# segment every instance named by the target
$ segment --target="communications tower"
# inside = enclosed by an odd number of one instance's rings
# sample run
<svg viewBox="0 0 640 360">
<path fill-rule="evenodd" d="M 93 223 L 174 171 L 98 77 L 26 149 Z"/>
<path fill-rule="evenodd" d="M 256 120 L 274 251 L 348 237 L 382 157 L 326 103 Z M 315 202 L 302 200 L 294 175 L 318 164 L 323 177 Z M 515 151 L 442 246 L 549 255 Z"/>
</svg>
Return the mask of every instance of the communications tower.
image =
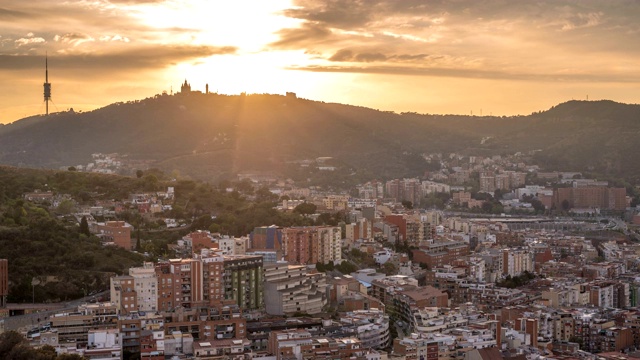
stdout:
<svg viewBox="0 0 640 360">
<path fill-rule="evenodd" d="M 44 88 L 44 99 L 46 107 L 46 115 L 49 115 L 48 114 L 49 108 L 48 110 L 49 101 L 51 101 L 51 83 L 49 83 L 48 78 L 48 57 L 46 54 L 45 61 L 45 83 L 43 84 Z"/>
</svg>

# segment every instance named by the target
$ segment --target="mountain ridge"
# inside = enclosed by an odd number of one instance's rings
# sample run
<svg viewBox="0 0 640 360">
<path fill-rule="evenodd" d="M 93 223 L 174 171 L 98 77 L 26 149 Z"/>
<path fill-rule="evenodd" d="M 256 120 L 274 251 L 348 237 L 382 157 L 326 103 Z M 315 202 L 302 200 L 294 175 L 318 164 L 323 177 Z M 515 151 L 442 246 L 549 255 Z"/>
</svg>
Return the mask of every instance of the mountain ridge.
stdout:
<svg viewBox="0 0 640 360">
<path fill-rule="evenodd" d="M 193 92 L 187 94 L 161 95 L 137 101 L 115 103 L 89 112 L 77 113 L 72 111 L 53 114 L 48 117 L 34 116 L 0 127 L 0 163 L 17 166 L 56 168 L 89 162 L 91 153 L 124 153 L 132 158 L 152 160 L 160 168 L 207 180 L 233 177 L 237 172 L 251 170 L 292 174 L 292 162 L 329 155 L 344 173 L 357 174 L 359 178 L 386 178 L 422 175 L 429 165 L 421 155 L 434 152 L 491 155 L 540 150 L 534 159 L 550 169 L 563 168 L 632 177 L 640 176 L 640 165 L 628 164 L 629 155 L 638 144 L 640 105 L 618 103 L 611 101 L 569 101 L 530 115 L 510 117 L 397 113 L 344 104 L 328 103 L 278 95 L 260 94 L 234 96 Z"/>
</svg>

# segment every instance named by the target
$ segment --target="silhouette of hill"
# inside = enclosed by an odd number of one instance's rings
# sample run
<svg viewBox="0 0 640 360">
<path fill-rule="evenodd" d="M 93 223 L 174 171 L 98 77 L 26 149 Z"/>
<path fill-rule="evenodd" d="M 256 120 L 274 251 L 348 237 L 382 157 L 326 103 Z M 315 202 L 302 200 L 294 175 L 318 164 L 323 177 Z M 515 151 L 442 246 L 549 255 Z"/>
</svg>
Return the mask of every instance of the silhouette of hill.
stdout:
<svg viewBox="0 0 640 360">
<path fill-rule="evenodd" d="M 640 106 L 604 101 L 570 101 L 531 115 L 508 117 L 444 115 L 387 112 L 361 107 L 271 95 L 233 96 L 195 93 L 164 95 L 128 103 L 116 103 L 94 111 L 82 113 L 67 112 L 28 118 L 0 127 L 0 163 L 19 166 L 55 168 L 89 162 L 92 152 L 128 154 L 131 159 L 148 159 L 156 161 L 155 166 L 166 171 L 178 170 L 182 174 L 207 180 L 231 177 L 239 171 L 268 171 L 295 176 L 297 167 L 290 162 L 329 156 L 340 170 L 329 176 L 367 179 L 422 175 L 428 165 L 420 154 L 431 152 L 453 152 L 483 155 L 501 154 L 539 150 L 534 158 L 550 169 L 587 170 L 619 176 L 636 177 L 640 175 L 640 163 L 632 161 L 640 129 Z"/>
</svg>

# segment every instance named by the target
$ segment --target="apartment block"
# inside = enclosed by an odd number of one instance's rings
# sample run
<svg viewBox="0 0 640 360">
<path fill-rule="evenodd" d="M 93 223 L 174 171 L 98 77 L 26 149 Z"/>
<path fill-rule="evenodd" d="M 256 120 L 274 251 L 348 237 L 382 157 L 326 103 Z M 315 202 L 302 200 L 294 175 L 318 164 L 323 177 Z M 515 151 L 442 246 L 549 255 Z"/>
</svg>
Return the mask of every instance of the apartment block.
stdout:
<svg viewBox="0 0 640 360">
<path fill-rule="evenodd" d="M 132 311 L 137 311 L 137 294 L 135 290 L 135 279 L 129 275 L 125 275 L 121 276 L 115 276 L 110 279 L 110 297 L 111 301 L 115 306 L 118 314 L 126 314 Z"/>
<path fill-rule="evenodd" d="M 108 221 L 104 223 L 97 223 L 92 225 L 94 233 L 104 241 L 113 242 L 114 244 L 127 250 L 132 250 L 135 246 L 135 242 L 131 238 L 132 226 L 123 221 Z"/>
<path fill-rule="evenodd" d="M 257 227 L 251 232 L 249 240 L 249 248 L 255 250 L 263 250 L 267 249 L 280 250 L 284 250 L 283 236 L 282 232 L 282 228 L 273 225 L 271 226 Z"/>
<path fill-rule="evenodd" d="M 276 263 L 264 267 L 264 300 L 266 312 L 272 315 L 281 315 L 299 313 L 316 314 L 321 313 L 324 307 L 327 303 L 327 288 L 326 277 L 324 273 L 309 274 L 305 265 L 290 265 L 286 263 Z"/>
<path fill-rule="evenodd" d="M 413 261 L 425 264 L 429 270 L 451 264 L 453 260 L 469 255 L 469 244 L 462 241 L 440 241 L 442 242 L 437 242 L 412 250 L 413 254 Z"/>
<path fill-rule="evenodd" d="M 285 260 L 293 264 L 299 264 L 303 265 L 310 264 L 314 264 L 318 262 L 325 263 L 333 262 L 337 263 L 341 262 L 342 257 L 341 253 L 342 235 L 340 227 L 320 226 L 315 226 L 311 227 L 296 227 L 286 228 L 282 230 L 285 252 L 284 256 Z"/>
<path fill-rule="evenodd" d="M 157 291 L 158 289 L 158 280 L 153 263 L 145 262 L 142 267 L 132 268 L 129 269 L 129 275 L 133 277 L 136 295 L 136 305 L 138 311 L 150 311 L 154 312 L 157 311 L 158 295 Z"/>
<path fill-rule="evenodd" d="M 558 209 L 564 209 L 568 206 L 570 208 L 597 208 L 620 211 L 625 210 L 627 205 L 626 198 L 626 188 L 610 188 L 598 186 L 587 186 L 581 187 L 558 188 L 553 190 L 553 205 Z"/>
<path fill-rule="evenodd" d="M 529 249 L 519 248 L 502 249 L 503 261 L 503 275 L 517 276 L 526 271 L 533 273 L 534 271 L 534 253 Z"/>
<path fill-rule="evenodd" d="M 224 256 L 224 273 L 222 281 L 225 296 L 225 300 L 231 300 L 241 308 L 246 309 L 258 309 L 262 307 L 264 303 L 263 290 L 263 261 L 261 256 L 256 256 L 243 255 L 239 256 Z"/>
</svg>

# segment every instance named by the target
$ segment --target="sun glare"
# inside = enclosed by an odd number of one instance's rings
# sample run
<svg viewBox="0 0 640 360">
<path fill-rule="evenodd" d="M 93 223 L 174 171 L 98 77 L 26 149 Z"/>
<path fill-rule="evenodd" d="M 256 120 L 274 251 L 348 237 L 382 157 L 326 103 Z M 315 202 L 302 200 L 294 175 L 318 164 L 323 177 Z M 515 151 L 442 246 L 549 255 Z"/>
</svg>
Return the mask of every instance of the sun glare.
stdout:
<svg viewBox="0 0 640 360">
<path fill-rule="evenodd" d="M 224 46 L 234 45 L 242 52 L 260 50 L 268 43 L 277 40 L 276 31 L 284 27 L 295 26 L 298 21 L 284 16 L 280 14 L 283 10 L 292 6 L 289 0 L 280 0 L 258 1 L 245 0 L 223 1 L 197 0 L 186 3 L 174 1 L 168 3 L 164 6 L 144 6 L 138 8 L 137 15 L 143 23 L 161 29 L 183 29 L 182 33 L 178 31 L 176 35 L 193 44 Z"/>
<path fill-rule="evenodd" d="M 176 79 L 186 78 L 191 84 L 193 89 L 203 91 L 208 83 L 210 91 L 226 94 L 253 93 L 265 93 L 284 94 L 288 92 L 295 92 L 301 94 L 317 94 L 324 88 L 329 88 L 329 82 L 327 78 L 315 73 L 288 70 L 284 67 L 291 62 L 304 61 L 307 56 L 301 51 L 278 51 L 276 52 L 261 52 L 242 55 L 214 56 L 196 64 L 179 64 L 173 70 Z"/>
</svg>

